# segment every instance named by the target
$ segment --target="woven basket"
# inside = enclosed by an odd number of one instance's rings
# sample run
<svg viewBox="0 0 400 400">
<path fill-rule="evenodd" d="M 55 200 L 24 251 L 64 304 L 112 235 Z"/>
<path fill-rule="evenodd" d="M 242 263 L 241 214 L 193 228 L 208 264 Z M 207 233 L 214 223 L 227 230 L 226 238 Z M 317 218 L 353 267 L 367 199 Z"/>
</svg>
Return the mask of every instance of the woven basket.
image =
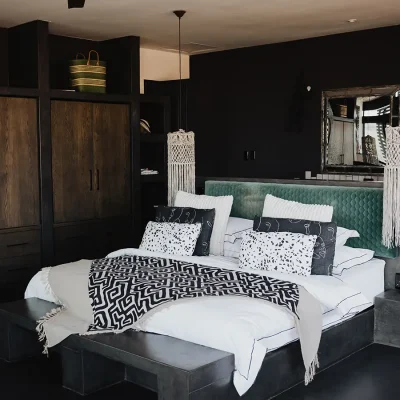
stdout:
<svg viewBox="0 0 400 400">
<path fill-rule="evenodd" d="M 100 61 L 99 54 L 94 50 L 90 50 L 88 59 L 78 59 L 79 55 L 85 56 L 78 52 L 77 59 L 69 61 L 70 85 L 71 87 L 79 92 L 102 93 L 106 93 L 106 62 Z M 91 60 L 91 53 L 96 53 L 97 57 L 97 61 Z"/>
</svg>

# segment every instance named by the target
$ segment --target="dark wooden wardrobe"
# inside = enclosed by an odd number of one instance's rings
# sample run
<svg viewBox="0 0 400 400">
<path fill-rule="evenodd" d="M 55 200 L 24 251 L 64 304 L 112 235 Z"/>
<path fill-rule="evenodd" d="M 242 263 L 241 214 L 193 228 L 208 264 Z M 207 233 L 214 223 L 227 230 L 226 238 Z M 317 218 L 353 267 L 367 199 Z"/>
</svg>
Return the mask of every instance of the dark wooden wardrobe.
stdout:
<svg viewBox="0 0 400 400">
<path fill-rule="evenodd" d="M 40 223 L 38 146 L 37 113 L 37 103 L 36 99 L 0 97 L 0 279 L 4 291 L 13 291 L 16 283 L 27 279 L 41 266 Z"/>
<path fill-rule="evenodd" d="M 119 104 L 102 104 L 67 101 L 53 101 L 51 105 L 52 132 L 53 184 L 54 206 L 54 224 L 120 216 L 129 216 L 131 212 L 130 183 L 131 179 L 130 168 L 130 149 L 129 106 Z"/>
<path fill-rule="evenodd" d="M 137 246 L 140 239 L 140 139 L 139 38 L 130 36 L 98 42 L 49 34 L 48 22 L 36 21 L 7 29 L 0 28 L 0 158 L 0 302 L 22 297 L 28 281 L 40 268 L 85 258 L 90 259 L 103 257 L 112 251 L 120 248 Z M 101 59 L 107 62 L 107 94 L 78 93 L 69 90 L 68 60 L 74 59 L 78 52 L 88 54 L 91 49 L 98 51 Z"/>
<path fill-rule="evenodd" d="M 77 259 L 97 257 L 130 243 L 129 236 L 131 225 L 131 160 L 130 153 L 131 145 L 129 111 L 129 106 L 125 104 L 116 104 L 63 101 L 51 101 L 52 160 L 55 248 L 56 263 L 61 263 Z"/>
</svg>

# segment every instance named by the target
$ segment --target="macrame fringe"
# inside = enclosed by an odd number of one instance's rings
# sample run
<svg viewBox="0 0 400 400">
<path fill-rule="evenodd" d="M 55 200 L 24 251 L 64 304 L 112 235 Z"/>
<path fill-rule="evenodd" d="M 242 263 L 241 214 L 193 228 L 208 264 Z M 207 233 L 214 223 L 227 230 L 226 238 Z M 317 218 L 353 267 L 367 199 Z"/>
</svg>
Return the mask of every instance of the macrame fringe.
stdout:
<svg viewBox="0 0 400 400">
<path fill-rule="evenodd" d="M 386 151 L 386 164 L 384 172 L 384 186 L 383 209 L 382 240 L 383 245 L 389 248 L 400 246 L 400 168 L 400 127 L 386 127 L 386 134 L 387 146 Z"/>
<path fill-rule="evenodd" d="M 318 354 L 317 354 L 314 359 L 306 370 L 305 377 L 305 386 L 306 386 L 311 382 L 312 382 L 316 373 L 316 369 L 319 368 L 319 363 Z"/>
<path fill-rule="evenodd" d="M 400 246 L 400 187 L 399 183 L 400 175 L 400 167 L 386 167 L 384 177 L 384 192 L 383 215 L 383 224 L 382 241 L 385 246 L 389 248 Z"/>
<path fill-rule="evenodd" d="M 44 349 L 42 353 L 48 355 L 48 339 L 47 339 L 44 327 L 44 323 L 48 321 L 55 316 L 65 309 L 65 307 L 61 307 L 53 309 L 40 319 L 37 322 L 36 331 L 38 332 L 39 336 L 39 342 L 44 342 Z"/>
<path fill-rule="evenodd" d="M 195 146 L 194 133 L 181 130 L 177 132 L 171 133 L 168 134 L 168 203 L 170 206 L 173 204 L 176 193 L 180 190 L 190 193 L 195 193 Z"/>
</svg>

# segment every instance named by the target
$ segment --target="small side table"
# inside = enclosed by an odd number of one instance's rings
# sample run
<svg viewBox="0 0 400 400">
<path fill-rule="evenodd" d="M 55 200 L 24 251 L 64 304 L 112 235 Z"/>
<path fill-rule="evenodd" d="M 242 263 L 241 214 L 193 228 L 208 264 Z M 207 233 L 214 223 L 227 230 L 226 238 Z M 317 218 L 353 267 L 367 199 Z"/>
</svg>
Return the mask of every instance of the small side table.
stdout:
<svg viewBox="0 0 400 400">
<path fill-rule="evenodd" d="M 400 290 L 389 290 L 375 297 L 375 311 L 374 334 L 374 339 L 375 343 L 392 346 L 400 347 Z"/>
</svg>

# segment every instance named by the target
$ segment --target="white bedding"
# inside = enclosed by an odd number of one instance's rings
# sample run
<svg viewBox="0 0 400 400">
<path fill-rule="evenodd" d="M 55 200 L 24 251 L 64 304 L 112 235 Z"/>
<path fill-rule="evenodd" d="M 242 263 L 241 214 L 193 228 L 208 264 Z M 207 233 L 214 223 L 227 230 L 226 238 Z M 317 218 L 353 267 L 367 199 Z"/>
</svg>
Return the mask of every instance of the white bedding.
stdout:
<svg viewBox="0 0 400 400">
<path fill-rule="evenodd" d="M 167 305 L 156 312 L 152 312 L 137 323 L 138 329 L 170 336 L 233 353 L 235 357 L 235 365 L 234 384 L 239 394 L 243 395 L 253 384 L 266 353 L 298 339 L 293 316 L 283 309 L 261 300 L 242 297 L 228 296 L 224 297 L 209 297 L 181 300 Z M 320 301 L 324 328 L 337 324 L 372 305 L 373 297 L 384 290 L 383 279 L 384 261 L 374 259 L 369 262 L 345 271 L 340 278 L 334 277 L 314 275 L 308 277 L 274 272 L 259 271 L 260 274 L 294 282 L 301 285 Z M 238 259 L 219 256 L 202 257 L 188 256 L 174 256 L 133 249 L 124 249 L 110 254 L 109 257 L 131 254 L 165 257 L 228 269 L 238 270 Z M 48 301 L 57 302 L 52 295 L 45 273 L 40 272 L 33 277 L 26 290 L 25 297 L 37 297 Z M 258 273 L 252 269 L 251 273 Z"/>
</svg>

